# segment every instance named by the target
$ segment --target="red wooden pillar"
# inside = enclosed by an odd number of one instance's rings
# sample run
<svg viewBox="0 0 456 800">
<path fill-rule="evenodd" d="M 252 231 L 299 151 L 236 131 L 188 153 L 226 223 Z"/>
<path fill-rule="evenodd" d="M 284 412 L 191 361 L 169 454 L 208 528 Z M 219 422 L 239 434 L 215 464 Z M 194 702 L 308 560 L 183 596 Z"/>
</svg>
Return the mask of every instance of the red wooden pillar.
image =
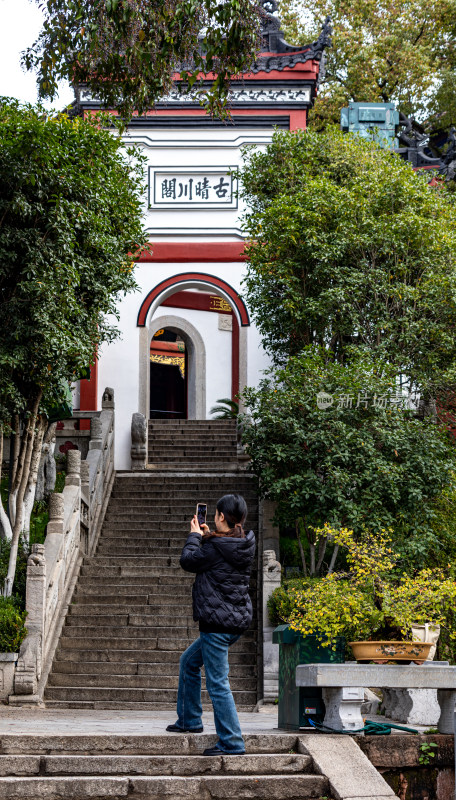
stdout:
<svg viewBox="0 0 456 800">
<path fill-rule="evenodd" d="M 239 324 L 236 314 L 233 309 L 232 318 L 232 355 L 231 361 L 232 371 L 232 383 L 231 394 L 232 400 L 238 402 L 239 386 Z"/>
<path fill-rule="evenodd" d="M 97 411 L 98 385 L 98 379 L 97 358 L 94 363 L 90 368 L 90 378 L 80 380 L 80 411 Z M 80 422 L 80 430 L 90 430 L 90 420 L 82 420 Z"/>
</svg>

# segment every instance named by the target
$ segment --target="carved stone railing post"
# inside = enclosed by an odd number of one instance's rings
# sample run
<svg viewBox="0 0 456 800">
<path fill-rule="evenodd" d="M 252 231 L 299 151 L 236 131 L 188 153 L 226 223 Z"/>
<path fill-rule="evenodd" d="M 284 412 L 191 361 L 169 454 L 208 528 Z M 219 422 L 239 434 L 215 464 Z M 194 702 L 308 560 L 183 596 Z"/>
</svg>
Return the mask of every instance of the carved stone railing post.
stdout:
<svg viewBox="0 0 456 800">
<path fill-rule="evenodd" d="M 114 409 L 115 405 L 114 400 L 114 391 L 111 387 L 106 387 L 102 399 L 102 410 L 109 409 Z"/>
<path fill-rule="evenodd" d="M 81 487 L 89 487 L 89 464 L 87 460 L 82 460 L 80 464 L 80 473 Z"/>
<path fill-rule="evenodd" d="M 131 432 L 131 470 L 142 470 L 146 468 L 147 460 L 147 421 L 143 414 L 137 412 L 132 415 Z"/>
<path fill-rule="evenodd" d="M 273 591 L 281 585 L 281 566 L 276 558 L 276 554 L 274 550 L 267 550 L 263 552 L 263 655 L 264 677 L 264 687 L 263 698 L 264 702 L 273 702 L 278 696 L 279 650 L 279 645 L 272 643 L 272 635 L 274 628 L 270 621 L 268 612 L 267 603 Z"/>
<path fill-rule="evenodd" d="M 81 454 L 79 450 L 72 449 L 67 451 L 67 473 L 65 481 L 65 486 L 81 486 Z"/>
<path fill-rule="evenodd" d="M 51 493 L 49 500 L 49 521 L 47 527 L 47 534 L 53 533 L 64 534 L 64 497 L 62 493 Z"/>
<path fill-rule="evenodd" d="M 20 697 L 22 702 L 37 703 L 41 699 L 36 695 L 42 667 L 42 654 L 45 625 L 46 597 L 46 564 L 43 544 L 34 544 L 27 563 L 26 605 L 27 617 L 26 623 L 28 634 L 21 647 L 19 654 L 14 681 L 14 693 Z"/>
<path fill-rule="evenodd" d="M 102 449 L 102 420 L 98 417 L 92 417 L 91 422 L 90 432 L 91 436 L 89 444 L 89 450 Z"/>
</svg>

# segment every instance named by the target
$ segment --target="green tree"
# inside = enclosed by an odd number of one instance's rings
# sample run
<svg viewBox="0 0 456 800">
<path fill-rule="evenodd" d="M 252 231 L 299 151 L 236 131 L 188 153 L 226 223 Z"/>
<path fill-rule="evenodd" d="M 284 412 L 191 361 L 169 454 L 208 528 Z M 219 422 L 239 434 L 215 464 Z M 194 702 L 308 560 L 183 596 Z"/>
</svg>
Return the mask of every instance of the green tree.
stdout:
<svg viewBox="0 0 456 800">
<path fill-rule="evenodd" d="M 358 537 L 367 530 L 374 534 L 389 528 L 393 530 L 395 546 L 402 557 L 402 567 L 425 566 L 429 558 L 434 566 L 446 541 L 438 529 L 439 510 L 434 501 L 451 485 L 456 453 L 447 430 L 430 419 L 423 420 L 400 403 L 394 373 L 390 368 L 379 377 L 376 361 L 365 354 L 352 351 L 344 364 L 332 361 L 327 350 L 310 346 L 289 359 L 285 368 L 273 370 L 257 389 L 246 389 L 245 398 L 248 414 L 244 437 L 253 468 L 258 477 L 261 493 L 277 503 L 276 524 L 295 528 L 306 575 L 318 575 L 325 569 L 333 570 L 339 549 L 327 538 L 317 538 L 314 531 L 328 523 L 336 528 L 349 527 Z M 321 391 L 331 396 L 333 403 L 325 408 L 318 408 L 317 396 Z"/>
<path fill-rule="evenodd" d="M 456 224 L 454 197 L 443 188 L 434 190 L 399 157 L 370 142 L 329 127 L 323 132 L 276 133 L 272 143 L 262 152 L 246 151 L 246 166 L 240 177 L 243 195 L 250 208 L 244 222 L 250 237 L 245 285 L 246 299 L 275 367 L 258 391 L 249 389 L 245 397 L 251 420 L 245 427 L 245 439 L 263 494 L 278 502 L 277 521 L 294 528 L 309 550 L 311 574 L 318 574 L 330 542 L 316 548 L 312 529 L 326 523 L 353 528 L 356 534 L 391 527 L 406 562 L 425 561 L 442 543 L 435 525 L 440 493 L 452 484 L 453 447 L 447 429 L 451 422 L 431 401 L 454 388 L 456 356 L 455 246 Z M 419 413 L 373 402 L 375 398 L 394 396 L 398 388 L 419 393 Z M 330 408 L 319 410 L 316 396 L 321 390 L 339 398 Z"/>
<path fill-rule="evenodd" d="M 185 90 L 202 89 L 202 73 L 215 73 L 216 77 L 209 91 L 201 91 L 201 101 L 211 111 L 223 115 L 231 78 L 250 67 L 259 44 L 260 16 L 258 7 L 249 0 L 184 0 L 173 2 L 165 0 L 35 0 L 45 15 L 43 28 L 36 42 L 24 53 L 23 62 L 27 68 L 37 70 L 40 98 L 55 97 L 59 80 L 66 79 L 77 84 L 85 83 L 105 106 L 118 109 L 127 120 L 136 109 L 141 114 L 149 109 L 172 88 L 173 73 L 180 72 Z"/>
<path fill-rule="evenodd" d="M 439 99 L 439 87 L 444 80 L 445 71 L 454 69 L 456 54 L 456 7 L 455 0 L 441 0 L 433 4 L 424 0 L 349 0 L 310 0 L 302 13 L 302 5 L 296 0 L 281 0 L 281 10 L 288 41 L 306 43 L 328 14 L 332 16 L 333 32 L 333 46 L 327 53 L 326 79 L 321 88 L 311 116 L 313 123 L 320 127 L 329 121 L 338 122 L 341 108 L 351 101 L 395 102 L 404 113 L 426 116 L 429 99 L 434 103 Z"/>
<path fill-rule="evenodd" d="M 99 345 L 116 337 L 115 319 L 117 297 L 135 288 L 132 256 L 145 240 L 141 225 L 143 184 L 142 161 L 135 150 L 122 147 L 121 139 L 105 128 L 101 120 L 71 120 L 67 116 L 48 114 L 39 108 L 21 107 L 16 101 L 3 99 L 0 105 L 0 465 L 2 460 L 4 434 L 11 434 L 13 443 L 10 465 L 10 488 L 7 509 L 0 502 L 0 529 L 3 537 L 12 538 L 9 568 L 4 594 L 11 595 L 20 535 L 24 525 L 24 502 L 29 489 L 33 492 L 42 441 L 48 424 L 49 412 L 61 404 L 71 381 L 77 379 L 92 362 Z"/>
<path fill-rule="evenodd" d="M 456 307 L 454 288 L 456 276 L 456 219 L 454 197 L 443 188 L 431 190 L 424 179 L 398 157 L 375 144 L 330 128 L 323 132 L 276 132 L 272 143 L 262 152 L 247 151 L 245 167 L 241 174 L 242 192 L 250 208 L 243 221 L 250 238 L 245 289 L 251 313 L 262 335 L 264 345 L 277 365 L 309 345 L 324 346 L 333 360 L 344 363 L 352 346 L 367 350 L 376 361 L 378 375 L 388 365 L 426 393 L 435 395 L 441 387 L 454 383 Z"/>
</svg>

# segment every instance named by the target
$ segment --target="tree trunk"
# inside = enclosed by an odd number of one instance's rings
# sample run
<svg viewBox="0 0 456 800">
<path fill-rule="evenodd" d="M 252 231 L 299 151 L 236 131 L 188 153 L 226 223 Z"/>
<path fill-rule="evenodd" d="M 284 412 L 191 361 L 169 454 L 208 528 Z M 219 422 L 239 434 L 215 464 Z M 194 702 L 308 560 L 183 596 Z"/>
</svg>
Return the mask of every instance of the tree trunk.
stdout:
<svg viewBox="0 0 456 800">
<path fill-rule="evenodd" d="M 10 522 L 6 512 L 3 506 L 3 503 L 0 497 L 0 539 L 5 540 L 11 540 L 12 536 L 12 530 Z M 0 481 L 1 479 L 2 466 L 3 460 L 4 438 L 3 430 L 4 429 L 0 428 Z"/>
<path fill-rule="evenodd" d="M 16 512 L 17 485 L 16 481 L 19 459 L 21 441 L 20 430 L 20 419 L 17 413 L 13 418 L 10 453 L 9 478 L 8 511 L 8 515 L 11 527 L 13 527 L 15 522 Z"/>
<path fill-rule="evenodd" d="M 331 572 L 333 572 L 339 549 L 339 545 L 335 545 L 328 570 L 328 575 L 333 573 Z"/>
<path fill-rule="evenodd" d="M 318 553 L 318 559 L 316 567 L 316 573 L 318 574 L 320 571 L 326 550 L 328 540 L 328 536 L 324 537 L 320 538 Z"/>
<path fill-rule="evenodd" d="M 299 549 L 305 578 L 308 575 L 305 554 L 302 545 L 300 534 L 299 524 L 299 520 L 295 520 L 295 529 L 298 542 Z"/>
<path fill-rule="evenodd" d="M 32 454 L 29 473 L 29 477 L 24 497 L 22 514 L 23 518 L 22 525 L 22 530 L 25 542 L 28 544 L 30 539 L 30 521 L 34 503 L 38 472 L 41 456 L 43 439 L 46 426 L 46 419 L 41 417 L 35 437 Z"/>
<path fill-rule="evenodd" d="M 309 544 L 310 560 L 310 567 L 309 574 L 312 578 L 316 573 L 316 561 L 315 557 L 316 551 L 315 544 L 313 538 L 314 538 L 312 534 L 309 530 L 306 523 L 304 518 L 304 523 L 306 536 Z"/>
<path fill-rule="evenodd" d="M 33 402 L 33 406 L 22 436 L 21 446 L 15 480 L 17 488 L 15 521 L 13 527 L 10 556 L 7 575 L 5 580 L 4 589 L 4 596 L 11 596 L 15 577 L 17 557 L 20 535 L 22 529 L 23 509 L 23 505 L 25 493 L 29 478 L 33 448 L 36 434 L 36 419 L 42 392 L 40 392 L 38 396 Z"/>
</svg>

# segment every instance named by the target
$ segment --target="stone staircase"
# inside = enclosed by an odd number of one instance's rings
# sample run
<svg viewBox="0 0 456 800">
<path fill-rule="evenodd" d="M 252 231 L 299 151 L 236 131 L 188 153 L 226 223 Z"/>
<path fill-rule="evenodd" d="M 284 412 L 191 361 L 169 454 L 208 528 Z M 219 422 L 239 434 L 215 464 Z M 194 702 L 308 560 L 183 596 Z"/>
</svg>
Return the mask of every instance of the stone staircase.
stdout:
<svg viewBox="0 0 456 800">
<path fill-rule="evenodd" d="M 154 736 L 84 735 L 49 735 L 21 736 L 8 734 L 1 736 L 0 777 L 0 797 L 4 800 L 61 800 L 65 798 L 76 800 L 104 800 L 108 798 L 136 800 L 224 800 L 231 798 L 257 800 L 301 800 L 305 798 L 327 799 L 331 797 L 329 780 L 324 776 L 315 774 L 312 758 L 308 755 L 295 736 L 283 734 L 254 734 L 245 736 L 246 756 L 203 757 L 203 749 L 214 744 L 217 738 L 213 735 L 158 735 Z"/>
<path fill-rule="evenodd" d="M 150 420 L 148 426 L 148 455 L 149 469 L 160 470 L 174 469 L 196 470 L 203 468 L 212 471 L 228 470 L 235 471 L 241 467 L 238 460 L 236 422 L 232 420 Z"/>
<path fill-rule="evenodd" d="M 212 521 L 217 499 L 225 493 L 237 491 L 245 496 L 249 509 L 248 526 L 258 533 L 258 507 L 253 478 L 244 472 L 236 473 L 168 472 L 117 473 L 96 553 L 93 557 L 85 557 L 49 677 L 44 698 L 47 707 L 139 709 L 170 709 L 170 721 L 174 721 L 178 681 L 178 665 L 180 654 L 198 635 L 197 624 L 192 620 L 191 587 L 195 577 L 179 568 L 179 558 L 197 501 L 208 502 L 208 519 Z M 257 590 L 256 568 L 252 575 L 251 591 L 254 608 L 254 625 L 230 650 L 230 680 L 237 707 L 241 710 L 252 710 L 259 697 L 259 659 L 257 629 Z M 203 683 L 203 704 L 210 708 L 210 701 Z M 187 450 L 183 446 L 179 458 Z"/>
</svg>

